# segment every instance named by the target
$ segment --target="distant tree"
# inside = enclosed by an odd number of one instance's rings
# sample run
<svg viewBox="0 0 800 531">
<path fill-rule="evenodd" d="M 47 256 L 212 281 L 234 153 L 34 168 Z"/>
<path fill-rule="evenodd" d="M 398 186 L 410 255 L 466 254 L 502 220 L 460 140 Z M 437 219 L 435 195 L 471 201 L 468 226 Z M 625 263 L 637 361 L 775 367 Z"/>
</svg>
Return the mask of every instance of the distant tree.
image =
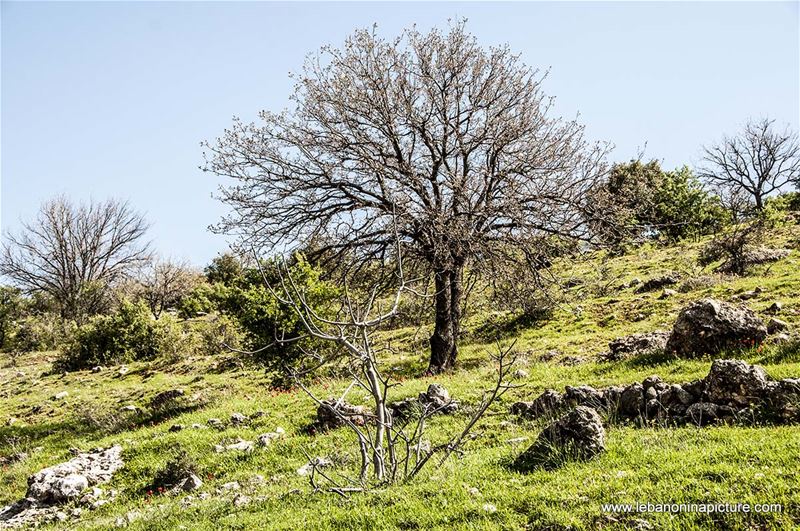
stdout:
<svg viewBox="0 0 800 531">
<path fill-rule="evenodd" d="M 127 275 L 130 271 L 146 262 L 149 257 L 149 245 L 143 241 L 148 226 L 143 217 L 131 209 L 127 202 L 112 200 L 76 205 L 63 196 L 44 202 L 33 221 L 24 223 L 19 234 L 7 234 L 0 257 L 0 272 L 25 291 L 33 293 L 44 293 L 52 297 L 62 318 L 79 320 L 103 310 L 107 304 L 109 286 Z"/>
<path fill-rule="evenodd" d="M 24 306 L 24 301 L 19 290 L 15 288 L 6 286 L 0 286 L 0 350 L 5 349 L 14 323 L 17 319 L 22 318 L 22 309 Z"/>
<path fill-rule="evenodd" d="M 190 294 L 197 285 L 202 277 L 185 263 L 166 260 L 156 260 L 146 267 L 138 282 L 139 286 L 138 295 L 147 305 L 157 320 L 165 309 L 176 307 L 184 297 Z"/>
<path fill-rule="evenodd" d="M 766 197 L 792 182 L 797 183 L 800 178 L 800 147 L 797 134 L 787 128 L 781 131 L 776 130 L 773 120 L 765 118 L 757 121 L 751 120 L 747 122 L 743 130 L 738 136 L 726 137 L 720 142 L 704 149 L 704 158 L 705 166 L 699 175 L 711 184 L 719 187 L 724 194 L 738 199 L 742 195 L 749 196 L 752 205 L 758 213 L 763 210 Z"/>
<path fill-rule="evenodd" d="M 539 242 L 552 236 L 588 240 L 584 195 L 605 172 L 608 145 L 588 143 L 581 124 L 550 116 L 552 101 L 541 89 L 545 75 L 524 65 L 508 47 L 482 48 L 460 22 L 444 34 L 435 30 L 425 35 L 412 28 L 393 40 L 380 39 L 374 31 L 360 30 L 347 39 L 342 49 L 327 47 L 307 61 L 292 97 L 294 109 L 281 113 L 261 112 L 260 123 L 245 124 L 238 120 L 214 143 L 206 143 L 206 170 L 235 181 L 221 190 L 221 200 L 232 207 L 232 213 L 217 226 L 217 231 L 241 235 L 241 246 L 280 252 L 317 241 L 316 252 L 335 260 L 339 253 L 356 253 L 362 261 L 391 257 L 398 236 L 410 262 L 416 262 L 432 273 L 435 287 L 435 321 L 430 343 L 429 373 L 450 369 L 456 361 L 463 305 L 465 268 L 490 275 L 494 264 L 535 255 L 538 266 Z"/>
<path fill-rule="evenodd" d="M 203 270 L 209 283 L 222 283 L 226 285 L 231 285 L 242 276 L 243 268 L 241 261 L 234 255 L 230 253 L 225 253 L 213 258 L 211 263 Z"/>
</svg>

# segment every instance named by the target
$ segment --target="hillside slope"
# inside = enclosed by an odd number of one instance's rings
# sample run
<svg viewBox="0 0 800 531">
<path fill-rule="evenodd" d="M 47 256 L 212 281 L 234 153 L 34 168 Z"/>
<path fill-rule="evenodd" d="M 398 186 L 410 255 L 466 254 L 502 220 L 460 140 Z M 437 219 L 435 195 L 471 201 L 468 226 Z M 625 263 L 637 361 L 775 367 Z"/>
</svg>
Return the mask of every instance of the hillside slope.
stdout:
<svg viewBox="0 0 800 531">
<path fill-rule="evenodd" d="M 0 506 L 24 497 L 27 477 L 42 468 L 71 458 L 70 450 L 121 444 L 126 465 L 106 487 L 119 492 L 114 501 L 53 528 L 104 529 L 122 525 L 134 529 L 571 529 L 617 528 L 702 529 L 792 528 L 800 525 L 800 426 L 674 428 L 609 426 L 607 452 L 595 460 L 527 474 L 511 471 L 508 463 L 534 440 L 542 425 L 509 415 L 511 402 L 536 397 L 543 389 L 585 384 L 599 387 L 636 382 L 656 373 L 669 383 L 702 378 L 709 370 L 711 359 L 680 360 L 658 355 L 612 363 L 596 360 L 611 339 L 632 333 L 671 328 L 679 310 L 690 301 L 709 296 L 731 301 L 739 294 L 760 287 L 761 291 L 746 303 L 762 317 L 775 300 L 783 302 L 781 317 L 796 331 L 800 328 L 800 226 L 790 225 L 774 230 L 769 245 L 794 249 L 787 259 L 759 267 L 749 277 L 725 278 L 695 264 L 702 241 L 668 248 L 644 247 L 627 256 L 608 258 L 597 256 L 562 273 L 581 280 L 574 289 L 575 301 L 556 310 L 547 320 L 515 328 L 511 316 L 482 309 L 469 318 L 458 370 L 442 377 L 423 378 L 425 330 L 406 328 L 384 333 L 380 340 L 399 352 L 385 364 L 401 381 L 394 398 L 413 396 L 435 381 L 443 384 L 464 406 L 461 413 L 434 418 L 429 437 L 436 443 L 464 424 L 470 404 L 476 403 L 494 376 L 487 354 L 496 335 L 503 341 L 517 340 L 526 387 L 512 391 L 494 406 L 461 456 L 406 485 L 349 496 L 312 492 L 307 478 L 296 473 L 309 456 L 329 456 L 341 472 L 351 468 L 356 457 L 346 428 L 316 435 L 307 432 L 316 408 L 301 391 L 273 392 L 263 371 L 228 356 L 214 358 L 201 356 L 129 364 L 126 372 L 117 367 L 63 374 L 49 374 L 53 353 L 28 353 L 14 366 L 0 367 L 0 457 L 26 451 L 28 458 L 4 464 L 0 485 Z M 604 514 L 603 503 L 701 503 L 708 502 L 781 503 L 783 511 L 760 514 Z M 180 448 L 194 461 L 204 486 L 193 494 L 165 495 L 150 491 L 154 476 Z M 800 352 L 795 343 L 737 353 L 733 356 L 762 365 L 773 378 L 800 377 Z M 660 291 L 640 293 L 628 285 L 635 277 L 644 280 L 666 272 L 681 273 L 675 296 L 659 299 Z M 246 441 L 282 426 L 287 434 L 269 446 L 249 452 L 216 452 L 214 447 L 240 437 Z M 186 392 L 176 407 L 154 411 L 150 402 L 157 393 L 178 388 Z M 327 377 L 316 382 L 314 389 L 322 397 L 342 392 L 348 382 Z M 265 413 L 238 427 L 228 420 L 236 412 L 249 416 L 259 411 Z M 349 401 L 367 403 L 365 394 L 350 393 Z M 222 419 L 225 429 L 208 428 L 208 420 Z M 181 431 L 169 431 L 175 423 L 185 426 Z M 131 404 L 140 411 L 120 411 Z"/>
</svg>

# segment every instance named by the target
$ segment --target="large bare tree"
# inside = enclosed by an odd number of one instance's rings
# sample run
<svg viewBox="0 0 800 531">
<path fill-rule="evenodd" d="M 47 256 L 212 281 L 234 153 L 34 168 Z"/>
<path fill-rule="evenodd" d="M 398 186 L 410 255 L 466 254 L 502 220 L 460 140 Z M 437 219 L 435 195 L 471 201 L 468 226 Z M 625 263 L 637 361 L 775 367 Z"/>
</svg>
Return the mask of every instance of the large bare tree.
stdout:
<svg viewBox="0 0 800 531">
<path fill-rule="evenodd" d="M 191 269 L 187 263 L 180 261 L 174 261 L 166 259 L 159 259 L 153 261 L 145 267 L 138 279 L 136 290 L 138 297 L 145 301 L 155 318 L 158 319 L 164 311 L 176 305 L 200 283 L 201 277 L 199 273 Z"/>
<path fill-rule="evenodd" d="M 724 137 L 721 142 L 704 148 L 704 159 L 705 165 L 700 174 L 709 183 L 721 189 L 724 196 L 739 197 L 743 195 L 750 197 L 756 210 L 762 211 L 767 196 L 779 190 L 791 182 L 800 180 L 800 146 L 797 135 L 787 128 L 778 131 L 774 124 L 775 120 L 764 118 L 759 120 L 749 120 L 740 134 L 732 137 Z"/>
<path fill-rule="evenodd" d="M 143 240 L 148 226 L 141 214 L 136 212 L 125 202 L 114 200 L 84 204 L 75 204 L 65 197 L 57 197 L 44 203 L 33 221 L 23 223 L 21 231 L 17 234 L 7 234 L 0 258 L 0 272 L 26 291 L 47 293 L 55 300 L 63 319 L 79 319 L 102 310 L 107 300 L 108 287 L 119 280 L 133 268 L 145 263 L 149 257 L 149 244 Z"/>
<path fill-rule="evenodd" d="M 534 263 L 540 254 L 539 243 L 549 237 L 588 238 L 584 194 L 606 170 L 607 144 L 589 144 L 579 123 L 551 116 L 553 100 L 541 91 L 544 74 L 525 65 L 508 47 L 482 48 L 461 23 L 454 24 L 446 34 L 436 30 L 423 34 L 412 28 L 391 41 L 378 37 L 374 29 L 356 31 L 341 48 L 327 47 L 307 59 L 291 99 L 294 107 L 281 113 L 260 112 L 260 122 L 247 124 L 237 119 L 216 142 L 206 144 L 206 170 L 233 180 L 221 189 L 220 198 L 233 209 L 216 230 L 239 236 L 244 247 L 280 251 L 314 241 L 314 248 L 328 256 L 357 252 L 364 260 L 391 255 L 395 219 L 409 259 L 429 267 L 435 282 L 435 318 L 429 372 L 439 372 L 452 367 L 456 359 L 464 290 L 463 281 L 465 267 L 475 272 L 507 258 Z"/>
</svg>

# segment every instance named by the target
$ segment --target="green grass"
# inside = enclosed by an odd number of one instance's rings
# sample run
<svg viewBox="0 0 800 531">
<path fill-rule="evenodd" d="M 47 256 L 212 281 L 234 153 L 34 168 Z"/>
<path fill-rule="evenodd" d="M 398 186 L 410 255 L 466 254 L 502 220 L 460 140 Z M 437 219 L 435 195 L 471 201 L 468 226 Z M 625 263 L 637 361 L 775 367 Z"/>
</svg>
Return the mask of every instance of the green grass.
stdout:
<svg viewBox="0 0 800 531">
<path fill-rule="evenodd" d="M 629 333 L 669 328 L 683 304 L 707 295 L 729 300 L 736 294 L 760 286 L 765 292 L 746 303 L 760 314 L 776 299 L 785 303 L 782 316 L 796 331 L 800 323 L 800 258 L 796 249 L 788 258 L 741 278 L 719 278 L 717 283 L 657 301 L 658 292 L 641 294 L 620 286 L 637 276 L 643 280 L 664 271 L 678 271 L 688 276 L 711 275 L 711 269 L 695 266 L 701 241 L 669 248 L 645 247 L 623 257 L 593 257 L 561 273 L 582 278 L 586 282 L 576 290 L 576 301 L 559 308 L 549 320 L 518 329 L 506 325 L 514 317 L 478 307 L 469 317 L 458 370 L 438 378 L 416 378 L 425 368 L 424 330 L 401 329 L 383 333 L 379 341 L 393 346 L 397 354 L 386 360 L 386 370 L 403 379 L 395 398 L 413 395 L 434 381 L 443 383 L 462 404 L 474 404 L 495 376 L 486 356 L 494 341 L 483 332 L 487 323 L 496 324 L 503 342 L 515 339 L 526 371 L 525 387 L 509 393 L 491 409 L 461 458 L 454 457 L 439 469 L 432 467 L 411 483 L 349 496 L 312 492 L 306 479 L 295 472 L 311 456 L 335 456 L 341 473 L 352 472 L 355 457 L 346 428 L 314 437 L 304 431 L 314 416 L 314 404 L 301 392 L 276 393 L 268 389 L 269 378 L 255 366 L 226 367 L 225 360 L 206 356 L 130 364 L 131 372 L 120 377 L 114 367 L 97 374 L 88 371 L 49 375 L 53 353 L 28 353 L 13 367 L 0 367 L 0 456 L 23 450 L 30 452 L 29 459 L 5 466 L 0 477 L 0 505 L 24 496 L 27 475 L 68 458 L 73 447 L 83 450 L 118 443 L 123 446 L 126 465 L 107 486 L 120 492 L 115 502 L 85 514 L 70 527 L 80 529 L 107 529 L 131 511 L 139 512 L 130 529 L 628 529 L 646 521 L 657 529 L 787 529 L 800 526 L 800 426 L 656 429 L 610 426 L 607 452 L 591 462 L 568 464 L 555 470 L 522 474 L 509 469 L 509 463 L 535 439 L 541 425 L 511 417 L 507 412 L 512 401 L 535 398 L 543 389 L 584 384 L 602 386 L 640 381 L 654 373 L 673 383 L 700 378 L 707 373 L 711 359 L 675 360 L 659 356 L 610 364 L 593 360 L 610 339 Z M 630 502 L 673 503 L 781 503 L 783 512 L 764 514 L 602 514 L 601 504 Z M 210 498 L 187 502 L 187 495 L 147 495 L 148 484 L 179 447 L 196 460 Z M 185 388 L 187 409 L 157 422 L 145 415 L 117 413 L 123 405 L 146 406 L 155 393 L 176 387 Z M 800 352 L 771 347 L 735 355 L 761 365 L 775 378 L 800 376 Z M 249 454 L 215 453 L 212 446 L 235 436 L 250 440 L 281 425 L 288 435 L 273 445 Z M 226 421 L 233 411 L 248 414 L 261 410 L 267 413 L 248 426 L 221 430 L 187 428 L 216 416 Z M 464 424 L 466 412 L 433 419 L 428 437 L 437 443 Z M 252 503 L 234 507 L 232 494 L 215 494 L 215 489 L 230 481 L 239 481 Z M 771 245 L 796 247 L 800 230 L 792 225 L 775 231 Z M 316 382 L 313 389 L 323 397 L 344 390 L 345 381 L 326 377 Z M 588 361 L 568 367 L 558 361 L 565 356 L 582 356 Z M 554 361 L 540 362 L 538 356 L 553 348 L 561 353 Z M 350 401 L 367 403 L 364 394 L 350 393 Z M 177 433 L 167 432 L 173 422 L 188 427 Z M 51 400 L 56 393 L 66 390 L 70 395 L 63 401 Z"/>
</svg>

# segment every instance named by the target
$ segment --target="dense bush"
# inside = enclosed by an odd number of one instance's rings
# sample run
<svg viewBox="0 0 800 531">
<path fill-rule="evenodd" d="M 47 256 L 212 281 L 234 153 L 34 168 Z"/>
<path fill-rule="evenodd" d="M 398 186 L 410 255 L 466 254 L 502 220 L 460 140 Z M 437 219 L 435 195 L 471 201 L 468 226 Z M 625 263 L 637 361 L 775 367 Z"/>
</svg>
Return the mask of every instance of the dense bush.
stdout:
<svg viewBox="0 0 800 531">
<path fill-rule="evenodd" d="M 223 255 L 215 260 L 205 269 L 208 281 L 195 288 L 179 305 L 179 314 L 186 318 L 196 318 L 207 314 L 215 316 L 198 328 L 205 346 L 211 354 L 225 352 L 223 343 L 234 347 L 227 339 L 251 350 L 260 350 L 257 359 L 275 373 L 281 373 L 284 365 L 295 363 L 304 349 L 323 350 L 330 348 L 326 343 L 306 339 L 286 344 L 275 343 L 275 337 L 292 338 L 305 334 L 305 330 L 294 310 L 280 303 L 270 291 L 263 278 L 276 286 L 280 280 L 276 264 L 272 262 L 263 263 L 261 269 L 244 267 L 230 255 Z M 303 256 L 298 254 L 293 257 L 289 266 L 289 273 L 294 283 L 312 307 L 324 315 L 330 315 L 339 290 L 320 278 L 321 271 L 310 264 Z"/>
<path fill-rule="evenodd" d="M 683 238 L 716 232 L 727 223 L 728 217 L 718 198 L 704 190 L 701 184 L 688 167 L 665 172 L 656 159 L 644 164 L 640 159 L 628 163 L 615 165 L 607 179 L 590 193 L 590 211 L 603 212 L 602 222 L 592 221 L 592 227 L 597 237 L 614 247 L 621 248 L 628 244 L 648 239 L 658 239 L 672 243 Z"/>
<path fill-rule="evenodd" d="M 92 317 L 88 323 L 77 328 L 55 364 L 58 370 L 76 370 L 97 365 L 119 363 L 129 361 L 150 359 L 158 355 L 174 355 L 191 342 L 175 319 L 168 315 L 157 320 L 153 319 L 150 310 L 144 302 L 135 303 L 125 300 L 113 314 Z"/>
<path fill-rule="evenodd" d="M 218 355 L 230 351 L 230 348 L 237 349 L 241 349 L 244 345 L 244 333 L 239 325 L 237 321 L 226 315 L 215 315 L 211 318 L 197 323 L 194 329 L 198 335 L 201 342 L 202 351 L 206 354 L 213 355 Z"/>
</svg>

